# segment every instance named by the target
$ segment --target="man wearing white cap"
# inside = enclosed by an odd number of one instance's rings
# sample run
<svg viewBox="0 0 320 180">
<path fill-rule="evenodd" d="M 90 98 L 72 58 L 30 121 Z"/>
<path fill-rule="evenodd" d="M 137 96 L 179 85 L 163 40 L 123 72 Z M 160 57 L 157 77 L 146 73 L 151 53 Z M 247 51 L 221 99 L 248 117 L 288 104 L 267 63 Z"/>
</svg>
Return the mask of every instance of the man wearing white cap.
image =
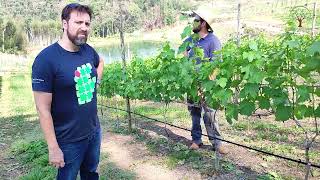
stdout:
<svg viewBox="0 0 320 180">
<path fill-rule="evenodd" d="M 210 62 L 214 60 L 218 57 L 214 53 L 214 51 L 221 50 L 221 44 L 218 38 L 214 35 L 212 31 L 212 27 L 214 20 L 212 13 L 213 12 L 208 9 L 203 8 L 193 12 L 194 17 L 193 28 L 193 32 L 199 35 L 199 38 L 197 39 L 190 37 L 185 40 L 185 42 L 189 42 L 194 44 L 194 46 L 203 49 L 204 54 L 204 58 L 208 58 Z M 214 145 L 215 149 L 221 154 L 225 154 L 227 153 L 226 149 L 222 145 L 221 141 L 215 138 L 221 139 L 219 128 L 215 114 L 216 110 L 210 109 L 205 112 L 203 116 L 204 123 L 208 134 L 210 142 Z M 202 132 L 200 122 L 201 116 L 201 112 L 203 108 L 195 105 L 192 105 L 188 107 L 192 117 L 192 130 L 191 134 L 193 142 L 189 149 L 197 150 L 202 144 L 201 136 Z M 189 58 L 194 57 L 194 50 L 189 46 L 184 54 Z M 201 63 L 201 59 L 196 57 L 196 62 L 197 64 Z M 190 100 L 187 101 L 191 104 L 195 103 Z M 213 81 L 213 76 L 209 78 Z M 210 114 L 214 114 L 212 117 Z"/>
</svg>

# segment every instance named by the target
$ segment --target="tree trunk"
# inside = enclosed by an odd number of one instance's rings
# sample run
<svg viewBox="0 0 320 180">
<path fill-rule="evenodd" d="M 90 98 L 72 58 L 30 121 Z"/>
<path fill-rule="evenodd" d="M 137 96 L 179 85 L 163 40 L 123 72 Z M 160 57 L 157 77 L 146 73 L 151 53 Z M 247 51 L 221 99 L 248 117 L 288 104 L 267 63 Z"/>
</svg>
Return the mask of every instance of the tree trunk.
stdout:
<svg viewBox="0 0 320 180">
<path fill-rule="evenodd" d="M 2 46 L 2 50 L 4 53 L 5 48 L 4 50 L 5 46 L 4 48 L 5 40 L 4 42 L 5 33 L 5 29 L 6 31 L 5 27 L 2 33 L 2 43 L 3 41 Z"/>
<path fill-rule="evenodd" d="M 314 3 L 313 11 L 313 15 L 312 28 L 312 37 L 315 37 L 315 33 L 316 35 L 315 31 L 316 19 L 316 12 L 317 2 Z"/>
</svg>

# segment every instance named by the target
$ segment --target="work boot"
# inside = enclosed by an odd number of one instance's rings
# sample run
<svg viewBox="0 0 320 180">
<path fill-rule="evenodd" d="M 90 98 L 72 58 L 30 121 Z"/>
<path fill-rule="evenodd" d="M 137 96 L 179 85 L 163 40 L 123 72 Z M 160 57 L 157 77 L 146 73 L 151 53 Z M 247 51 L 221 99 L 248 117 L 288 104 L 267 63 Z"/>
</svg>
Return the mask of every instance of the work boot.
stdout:
<svg viewBox="0 0 320 180">
<path fill-rule="evenodd" d="M 218 152 L 223 155 L 226 154 L 230 153 L 228 151 L 224 145 L 220 145 L 217 149 Z"/>
<path fill-rule="evenodd" d="M 201 142 L 201 144 L 197 144 L 193 142 L 191 146 L 190 145 L 189 149 L 194 150 L 198 150 L 202 144 Z"/>
</svg>

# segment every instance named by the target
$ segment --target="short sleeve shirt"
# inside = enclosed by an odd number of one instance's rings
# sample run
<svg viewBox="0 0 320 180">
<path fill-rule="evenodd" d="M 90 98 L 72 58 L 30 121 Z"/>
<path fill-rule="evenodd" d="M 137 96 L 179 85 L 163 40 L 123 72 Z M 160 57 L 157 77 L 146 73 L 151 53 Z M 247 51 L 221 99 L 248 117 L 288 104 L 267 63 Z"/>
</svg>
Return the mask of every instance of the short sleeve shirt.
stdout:
<svg viewBox="0 0 320 180">
<path fill-rule="evenodd" d="M 100 127 L 97 115 L 97 102 L 96 91 L 97 73 L 96 69 L 99 63 L 99 56 L 93 48 L 87 44 L 81 46 L 78 52 L 70 52 L 61 47 L 58 43 L 54 43 L 39 53 L 32 66 L 32 87 L 33 91 L 52 93 L 51 113 L 53 120 L 54 128 L 58 143 L 79 141 L 86 138 L 96 131 Z"/>
<path fill-rule="evenodd" d="M 211 32 L 209 34 L 203 38 L 200 38 L 200 39 L 196 41 L 192 39 L 192 37 L 187 38 L 185 41 L 186 42 L 190 42 L 194 43 L 195 46 L 198 47 L 202 48 L 204 51 L 204 56 L 205 58 L 209 58 L 210 62 L 214 60 L 216 56 L 214 53 L 214 51 L 222 50 L 221 49 L 221 44 L 218 38 Z M 194 56 L 194 51 L 189 46 L 187 49 L 189 58 Z M 202 61 L 199 59 L 197 59 L 197 64 L 198 64 Z"/>
</svg>

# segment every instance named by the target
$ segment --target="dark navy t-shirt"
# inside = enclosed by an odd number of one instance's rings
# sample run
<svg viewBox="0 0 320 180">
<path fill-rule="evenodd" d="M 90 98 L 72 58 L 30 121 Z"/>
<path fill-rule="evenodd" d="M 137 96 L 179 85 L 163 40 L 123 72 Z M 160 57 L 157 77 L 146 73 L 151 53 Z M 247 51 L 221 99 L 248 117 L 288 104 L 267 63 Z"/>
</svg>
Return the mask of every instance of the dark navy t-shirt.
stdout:
<svg viewBox="0 0 320 180">
<path fill-rule="evenodd" d="M 79 141 L 86 138 L 97 130 L 100 126 L 97 114 L 97 105 L 96 88 L 97 74 L 96 69 L 99 63 L 99 57 L 95 50 L 90 46 L 86 44 L 81 46 L 79 51 L 75 52 L 70 52 L 62 48 L 58 43 L 54 43 L 39 53 L 35 60 L 32 67 L 32 87 L 33 91 L 38 91 L 52 93 L 51 115 L 52 115 L 54 127 L 58 143 Z"/>
</svg>

